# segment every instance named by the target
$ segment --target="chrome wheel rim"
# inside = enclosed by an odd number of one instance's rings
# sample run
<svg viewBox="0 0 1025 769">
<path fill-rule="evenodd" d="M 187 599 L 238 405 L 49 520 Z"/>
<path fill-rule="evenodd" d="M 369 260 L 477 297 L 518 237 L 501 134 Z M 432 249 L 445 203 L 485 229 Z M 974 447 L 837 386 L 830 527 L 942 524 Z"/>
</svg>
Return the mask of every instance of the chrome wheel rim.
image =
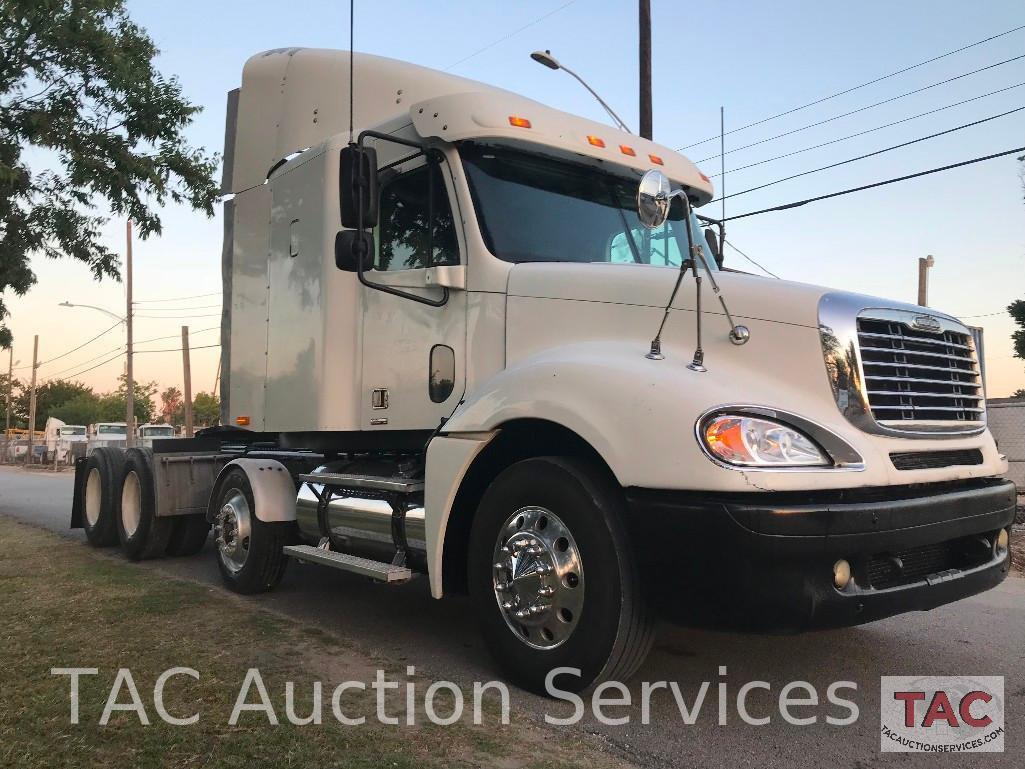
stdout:
<svg viewBox="0 0 1025 769">
<path fill-rule="evenodd" d="M 141 519 L 141 487 L 138 476 L 133 470 L 126 474 L 122 490 L 121 511 L 122 525 L 126 535 L 131 538 L 138 529 Z"/>
<path fill-rule="evenodd" d="M 215 540 L 221 560 L 232 573 L 236 573 L 244 567 L 249 552 L 251 539 L 251 514 L 249 505 L 243 493 L 237 489 L 231 489 L 227 494 L 218 512 L 214 527 Z"/>
<path fill-rule="evenodd" d="M 584 600 L 584 572 L 579 549 L 569 529 L 559 517 L 545 508 L 532 506 L 519 509 L 508 518 L 500 530 L 494 550 L 493 567 L 493 584 L 495 597 L 504 620 L 517 638 L 530 647 L 545 650 L 558 647 L 570 637 L 579 622 Z"/>
<path fill-rule="evenodd" d="M 85 504 L 85 515 L 91 529 L 98 524 L 100 517 L 102 494 L 102 480 L 100 472 L 97 468 L 92 468 L 89 473 L 86 481 Z"/>
</svg>

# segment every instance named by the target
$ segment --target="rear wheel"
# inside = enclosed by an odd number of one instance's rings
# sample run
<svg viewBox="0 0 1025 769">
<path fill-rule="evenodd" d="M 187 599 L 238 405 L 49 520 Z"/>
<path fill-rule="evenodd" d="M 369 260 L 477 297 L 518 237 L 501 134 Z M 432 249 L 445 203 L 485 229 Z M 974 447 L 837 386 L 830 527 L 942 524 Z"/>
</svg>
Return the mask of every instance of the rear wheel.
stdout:
<svg viewBox="0 0 1025 769">
<path fill-rule="evenodd" d="M 295 525 L 287 522 L 263 522 L 258 519 L 251 485 L 244 471 L 237 467 L 230 470 L 218 484 L 216 517 L 213 527 L 218 565 L 225 584 L 237 593 L 250 594 L 268 591 L 280 583 L 289 560 L 282 550 L 291 540 Z"/>
<path fill-rule="evenodd" d="M 485 492 L 471 531 L 468 571 L 470 593 L 491 653 L 517 683 L 530 691 L 544 692 L 547 673 L 558 666 L 579 669 L 579 675 L 556 676 L 552 684 L 562 690 L 581 691 L 602 680 L 627 678 L 642 663 L 652 643 L 653 623 L 642 593 L 632 548 L 622 521 L 624 503 L 619 488 L 592 466 L 574 458 L 546 457 L 523 460 L 502 471 Z"/>
<path fill-rule="evenodd" d="M 142 560 L 158 557 L 164 554 L 174 523 L 172 518 L 155 516 L 155 499 L 151 461 L 151 455 L 148 450 L 132 448 L 126 452 L 118 506 L 117 529 L 123 552 L 130 560 Z"/>
<path fill-rule="evenodd" d="M 115 518 L 116 512 L 115 495 L 119 493 L 119 483 L 123 466 L 123 453 L 106 448 L 99 448 L 89 455 L 86 461 L 86 477 L 83 488 L 82 524 L 89 544 L 95 547 L 104 547 L 117 544 L 118 538 Z"/>
<path fill-rule="evenodd" d="M 203 548 L 209 535 L 210 527 L 204 514 L 175 517 L 172 531 L 167 546 L 166 555 L 173 557 L 183 557 L 195 555 Z"/>
</svg>

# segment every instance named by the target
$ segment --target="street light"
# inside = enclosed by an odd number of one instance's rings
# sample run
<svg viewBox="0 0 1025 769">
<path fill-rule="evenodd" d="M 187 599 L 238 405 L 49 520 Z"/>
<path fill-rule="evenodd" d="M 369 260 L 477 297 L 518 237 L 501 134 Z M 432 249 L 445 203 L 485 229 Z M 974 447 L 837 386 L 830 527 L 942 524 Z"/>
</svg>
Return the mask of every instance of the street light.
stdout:
<svg viewBox="0 0 1025 769">
<path fill-rule="evenodd" d="M 124 322 L 125 318 L 121 317 L 110 311 L 100 307 L 84 304 L 75 304 L 68 301 L 64 301 L 57 306 L 66 307 L 74 307 L 94 309 L 107 315 L 113 318 L 119 322 Z"/>
<path fill-rule="evenodd" d="M 131 323 L 126 321 L 127 319 L 101 307 L 84 304 L 78 304 L 65 301 L 58 306 L 67 307 L 78 307 L 92 309 L 108 315 L 120 323 L 126 323 L 126 354 L 127 358 L 126 375 L 126 447 L 131 448 L 134 444 L 134 382 L 132 372 L 132 357 L 133 353 Z"/>
<path fill-rule="evenodd" d="M 608 114 L 622 130 L 628 133 L 632 133 L 628 127 L 602 98 L 577 74 L 554 58 L 549 50 L 531 52 L 531 58 L 541 64 L 551 69 L 556 70 L 561 69 L 581 83 L 584 87 L 601 105 Z"/>
</svg>

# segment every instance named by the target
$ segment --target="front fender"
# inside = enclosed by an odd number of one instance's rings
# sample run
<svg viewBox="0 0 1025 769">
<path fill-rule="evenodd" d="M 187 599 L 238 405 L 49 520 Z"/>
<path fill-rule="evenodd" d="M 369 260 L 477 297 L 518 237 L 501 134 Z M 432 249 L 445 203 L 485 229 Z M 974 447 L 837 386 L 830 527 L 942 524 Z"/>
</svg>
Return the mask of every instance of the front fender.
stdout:
<svg viewBox="0 0 1025 769">
<path fill-rule="evenodd" d="M 240 458 L 227 463 L 221 470 L 215 480 L 208 505 L 207 520 L 213 522 L 217 513 L 217 493 L 221 481 L 230 470 L 236 467 L 244 471 L 252 487 L 255 507 L 254 513 L 261 522 L 284 522 L 296 520 L 296 503 L 297 493 L 292 477 L 282 463 L 272 459 Z"/>
</svg>

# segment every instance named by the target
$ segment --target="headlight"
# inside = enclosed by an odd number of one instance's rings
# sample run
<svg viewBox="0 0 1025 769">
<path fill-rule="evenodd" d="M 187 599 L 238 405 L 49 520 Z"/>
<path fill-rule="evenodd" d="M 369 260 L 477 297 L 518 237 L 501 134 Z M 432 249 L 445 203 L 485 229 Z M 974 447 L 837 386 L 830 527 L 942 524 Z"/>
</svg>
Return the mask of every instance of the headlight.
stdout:
<svg viewBox="0 0 1025 769">
<path fill-rule="evenodd" d="M 803 433 L 784 424 L 763 418 L 742 415 L 720 414 L 708 420 L 701 431 L 702 438 L 713 456 L 731 465 L 761 467 L 814 466 L 832 466 L 831 462 L 813 441 Z"/>
</svg>

